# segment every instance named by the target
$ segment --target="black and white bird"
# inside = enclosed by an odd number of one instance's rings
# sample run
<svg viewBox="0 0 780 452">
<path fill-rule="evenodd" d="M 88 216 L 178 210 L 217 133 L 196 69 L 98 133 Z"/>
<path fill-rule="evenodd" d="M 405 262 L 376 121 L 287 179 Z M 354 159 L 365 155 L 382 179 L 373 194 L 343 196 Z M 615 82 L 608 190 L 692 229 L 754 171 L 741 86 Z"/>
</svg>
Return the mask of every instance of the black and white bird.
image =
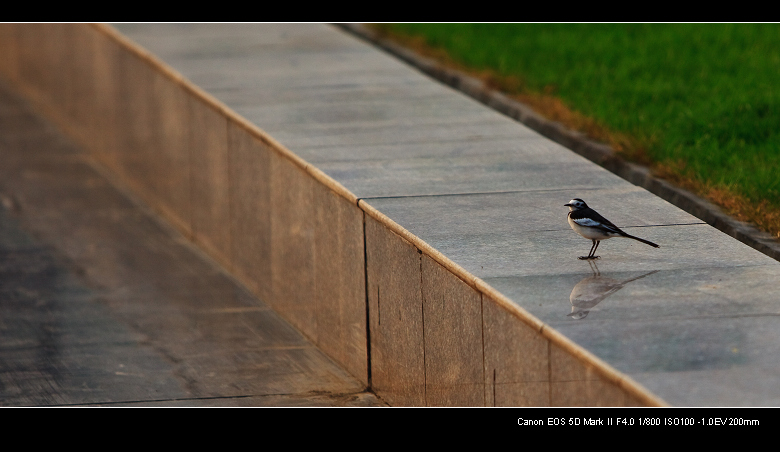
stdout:
<svg viewBox="0 0 780 452">
<path fill-rule="evenodd" d="M 601 240 L 605 240 L 614 237 L 623 237 L 633 239 L 654 247 L 658 248 L 659 245 L 644 239 L 636 237 L 626 233 L 588 206 L 582 199 L 575 198 L 564 205 L 570 208 L 568 215 L 568 222 L 573 230 L 585 238 L 592 240 L 592 246 L 590 252 L 587 256 L 580 256 L 579 259 L 595 259 L 600 258 L 594 254 Z"/>
</svg>

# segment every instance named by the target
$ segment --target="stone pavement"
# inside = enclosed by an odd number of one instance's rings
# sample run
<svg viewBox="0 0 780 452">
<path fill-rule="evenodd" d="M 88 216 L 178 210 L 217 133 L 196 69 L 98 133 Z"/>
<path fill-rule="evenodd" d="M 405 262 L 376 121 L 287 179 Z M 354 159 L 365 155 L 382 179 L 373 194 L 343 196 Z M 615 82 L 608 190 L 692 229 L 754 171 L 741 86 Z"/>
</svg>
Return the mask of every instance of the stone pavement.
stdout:
<svg viewBox="0 0 780 452">
<path fill-rule="evenodd" d="M 195 83 L 396 222 L 554 328 L 628 375 L 672 405 L 780 405 L 780 302 L 776 289 L 780 274 L 778 262 L 746 246 L 640 188 L 629 183 L 521 125 L 434 81 L 333 26 L 312 24 L 148 25 L 120 24 L 116 28 Z M 658 250 L 633 241 L 609 240 L 600 245 L 601 260 L 589 263 L 575 258 L 588 252 L 591 244 L 574 233 L 566 223 L 566 201 L 578 196 L 628 232 L 661 244 Z"/>
<path fill-rule="evenodd" d="M 83 153 L 48 123 L 32 113 L 24 102 L 0 86 L 0 199 L 0 402 L 0 406 L 378 406 L 385 405 L 256 297 L 252 296 L 189 242 L 110 183 Z"/>
<path fill-rule="evenodd" d="M 672 405 L 698 406 L 780 405 L 780 303 L 777 296 L 779 263 L 508 118 L 439 83 L 335 27 L 319 24 L 118 24 L 117 29 L 197 85 L 416 236 L 550 326 Z M 45 153 L 32 159 L 20 152 L 3 183 L 7 210 L 2 229 L 36 253 L 38 272 L 68 295 L 50 308 L 19 313 L 20 343 L 8 356 L 19 361 L 18 369 L 2 372 L 3 384 L 20 394 L 10 404 L 158 403 L 163 404 L 340 404 L 371 405 L 381 403 L 283 323 L 278 334 L 262 325 L 279 320 L 236 285 L 163 226 L 144 215 L 97 175 L 64 180 L 53 171 L 93 171 L 70 151 L 51 165 Z M 579 261 L 591 245 L 568 228 L 564 203 L 577 196 L 627 231 L 662 245 L 658 250 L 626 239 L 602 242 L 597 262 Z M 16 296 L 35 299 L 37 283 L 11 290 Z M 74 209 L 85 209 L 81 196 L 97 197 L 88 204 L 93 213 L 73 216 Z M 56 197 L 44 197 L 38 184 L 54 184 Z M 88 327 L 113 336 L 97 341 Z M 121 377 L 136 380 L 111 392 Z M 77 352 L 60 346 L 75 343 Z"/>
</svg>

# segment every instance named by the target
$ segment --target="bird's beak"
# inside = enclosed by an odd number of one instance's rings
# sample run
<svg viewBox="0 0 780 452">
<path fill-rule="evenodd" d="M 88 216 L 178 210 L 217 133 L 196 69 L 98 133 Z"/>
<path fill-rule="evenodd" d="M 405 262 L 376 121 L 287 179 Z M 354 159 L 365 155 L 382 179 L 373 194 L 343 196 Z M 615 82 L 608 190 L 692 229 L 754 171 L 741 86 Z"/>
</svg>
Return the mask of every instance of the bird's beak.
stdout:
<svg viewBox="0 0 780 452">
<path fill-rule="evenodd" d="M 573 206 L 569 203 L 563 205 L 566 206 L 570 207 Z"/>
</svg>

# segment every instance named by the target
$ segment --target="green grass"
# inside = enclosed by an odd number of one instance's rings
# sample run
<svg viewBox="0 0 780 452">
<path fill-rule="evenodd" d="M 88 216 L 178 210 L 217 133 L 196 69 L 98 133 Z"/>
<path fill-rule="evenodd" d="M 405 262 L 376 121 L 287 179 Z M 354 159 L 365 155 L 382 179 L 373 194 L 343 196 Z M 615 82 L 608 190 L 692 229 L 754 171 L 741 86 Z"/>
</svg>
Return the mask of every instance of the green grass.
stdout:
<svg viewBox="0 0 780 452">
<path fill-rule="evenodd" d="M 631 137 L 632 145 L 659 167 L 669 168 L 700 186 L 724 190 L 766 211 L 780 212 L 780 25 L 770 24 L 386 24 L 391 31 L 410 36 L 423 36 L 428 46 L 444 49 L 452 60 L 475 71 L 487 70 L 497 76 L 519 80 L 519 91 L 553 94 L 573 110 L 594 119 L 610 131 Z"/>
</svg>

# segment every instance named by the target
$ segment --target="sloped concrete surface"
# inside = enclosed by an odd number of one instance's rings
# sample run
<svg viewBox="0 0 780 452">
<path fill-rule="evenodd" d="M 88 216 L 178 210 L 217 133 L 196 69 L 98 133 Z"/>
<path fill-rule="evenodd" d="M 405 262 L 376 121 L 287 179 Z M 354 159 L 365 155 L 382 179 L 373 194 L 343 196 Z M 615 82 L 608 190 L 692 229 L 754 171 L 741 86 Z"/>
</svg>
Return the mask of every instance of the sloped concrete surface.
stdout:
<svg viewBox="0 0 780 452">
<path fill-rule="evenodd" d="M 0 358 L 0 406 L 384 406 L 383 402 L 336 364 L 260 300 L 249 293 L 203 253 L 110 182 L 88 157 L 2 85 L 0 91 L 0 201 Z"/>
</svg>

